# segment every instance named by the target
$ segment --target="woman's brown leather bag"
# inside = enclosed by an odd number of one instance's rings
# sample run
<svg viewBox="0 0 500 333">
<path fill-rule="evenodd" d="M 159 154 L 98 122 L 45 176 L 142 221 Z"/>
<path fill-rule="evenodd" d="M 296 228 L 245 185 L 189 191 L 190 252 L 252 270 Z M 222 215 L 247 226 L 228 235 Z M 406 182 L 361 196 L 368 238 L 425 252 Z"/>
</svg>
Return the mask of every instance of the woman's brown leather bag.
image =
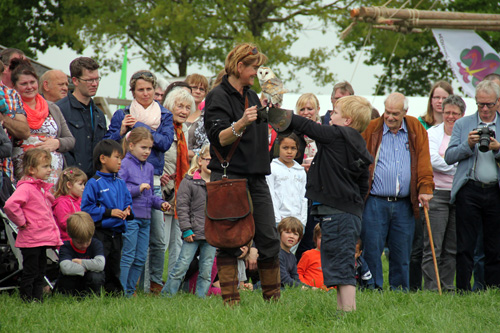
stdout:
<svg viewBox="0 0 500 333">
<path fill-rule="evenodd" d="M 255 231 L 254 219 L 252 214 L 253 210 L 251 199 L 247 187 L 247 179 L 233 179 L 223 178 L 222 180 L 207 183 L 207 198 L 206 207 L 205 236 L 208 243 L 214 247 L 223 248 L 237 248 L 247 244 L 253 239 Z"/>
<path fill-rule="evenodd" d="M 226 170 L 239 142 L 241 138 L 238 138 L 233 144 L 225 160 L 214 146 L 213 149 L 224 170 L 222 180 L 210 182 L 206 183 L 207 193 L 206 208 L 205 231 L 205 237 L 207 242 L 214 247 L 223 248 L 238 248 L 247 244 L 253 239 L 255 232 L 255 226 L 253 216 L 253 208 L 250 195 L 247 186 L 247 179 L 229 179 L 226 174 Z"/>
</svg>

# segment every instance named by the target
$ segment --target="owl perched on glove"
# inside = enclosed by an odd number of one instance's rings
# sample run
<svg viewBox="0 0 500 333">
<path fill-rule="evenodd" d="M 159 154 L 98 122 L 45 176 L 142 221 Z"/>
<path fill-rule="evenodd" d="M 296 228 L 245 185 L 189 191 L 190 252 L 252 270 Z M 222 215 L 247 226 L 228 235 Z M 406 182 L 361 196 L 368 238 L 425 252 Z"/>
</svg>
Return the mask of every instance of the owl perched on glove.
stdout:
<svg viewBox="0 0 500 333">
<path fill-rule="evenodd" d="M 288 92 L 288 90 L 284 88 L 282 81 L 279 79 L 269 67 L 260 67 L 257 74 L 262 91 L 268 102 L 274 105 L 281 105 L 283 100 L 283 94 Z"/>
</svg>

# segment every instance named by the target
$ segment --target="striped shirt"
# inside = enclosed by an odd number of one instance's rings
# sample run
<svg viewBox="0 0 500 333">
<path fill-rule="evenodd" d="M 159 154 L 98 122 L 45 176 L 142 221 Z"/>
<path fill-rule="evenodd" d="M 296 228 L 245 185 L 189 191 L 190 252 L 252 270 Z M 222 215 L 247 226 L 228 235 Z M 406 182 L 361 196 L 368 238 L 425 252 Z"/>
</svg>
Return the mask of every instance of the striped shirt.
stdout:
<svg viewBox="0 0 500 333">
<path fill-rule="evenodd" d="M 4 114 L 7 115 L 11 118 L 14 118 L 16 114 L 26 115 L 21 97 L 17 91 L 8 87 L 2 83 L 0 83 L 0 89 L 3 91 L 5 100 L 8 107 L 8 111 Z M 13 181 L 13 164 L 11 158 L 0 159 L 1 166 L 4 173 Z M 6 129 L 0 129 L 5 131 L 8 135 L 11 140 L 13 138 L 8 134 Z"/>
<path fill-rule="evenodd" d="M 407 127 L 404 120 L 397 134 L 391 132 L 385 123 L 383 126 L 383 134 L 381 143 L 379 147 L 378 157 L 376 163 L 372 187 L 370 194 L 380 196 L 387 196 L 408 197 L 410 193 L 411 167 L 411 161 Z"/>
</svg>

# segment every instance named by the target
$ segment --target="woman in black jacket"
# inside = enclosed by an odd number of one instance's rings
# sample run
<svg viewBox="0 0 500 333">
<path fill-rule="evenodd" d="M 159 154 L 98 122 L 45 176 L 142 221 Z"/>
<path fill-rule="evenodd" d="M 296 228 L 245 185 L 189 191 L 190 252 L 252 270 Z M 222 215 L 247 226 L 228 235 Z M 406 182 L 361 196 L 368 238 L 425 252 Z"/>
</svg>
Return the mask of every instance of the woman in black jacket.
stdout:
<svg viewBox="0 0 500 333">
<path fill-rule="evenodd" d="M 279 253 L 280 246 L 279 239 L 275 225 L 272 201 L 265 177 L 270 171 L 270 164 L 268 146 L 268 124 L 257 120 L 257 109 L 261 104 L 257 94 L 251 89 L 259 67 L 267 61 L 267 57 L 259 51 L 254 44 L 244 43 L 235 47 L 227 56 L 225 63 L 226 75 L 223 76 L 221 83 L 207 95 L 205 110 L 205 128 L 211 144 L 211 162 L 209 167 L 212 171 L 211 180 L 221 180 L 223 169 L 214 152 L 215 147 L 223 157 L 227 156 L 234 142 L 241 137 L 227 170 L 228 178 L 246 178 L 254 209 L 255 232 L 254 243 L 258 251 L 257 265 L 262 285 L 264 300 L 279 299 L 280 293 Z M 217 265 L 224 303 L 231 305 L 239 303 L 237 264 L 236 251 L 229 249 L 220 249 L 217 255 Z M 250 268 L 256 264 L 251 254 L 249 264 Z"/>
</svg>

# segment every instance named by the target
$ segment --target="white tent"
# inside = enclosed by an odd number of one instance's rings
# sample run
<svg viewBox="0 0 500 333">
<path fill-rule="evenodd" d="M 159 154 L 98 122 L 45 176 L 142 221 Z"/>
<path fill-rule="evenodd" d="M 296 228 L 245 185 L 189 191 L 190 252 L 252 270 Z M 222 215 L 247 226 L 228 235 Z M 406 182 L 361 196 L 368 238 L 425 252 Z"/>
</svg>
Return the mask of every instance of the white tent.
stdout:
<svg viewBox="0 0 500 333">
<path fill-rule="evenodd" d="M 428 97 L 408 97 L 409 101 L 409 106 L 408 115 L 416 117 L 423 115 L 427 109 Z M 384 111 L 384 103 L 386 96 L 363 96 L 378 110 L 381 115 Z M 295 110 L 296 102 L 300 96 L 300 94 L 288 93 L 284 95 L 283 108 Z M 332 106 L 330 98 L 330 95 L 316 95 L 320 104 L 320 115 L 324 115 L 327 110 L 331 110 Z M 469 115 L 477 111 L 475 99 L 462 97 L 467 105 L 466 111 L 466 115 Z"/>
</svg>

